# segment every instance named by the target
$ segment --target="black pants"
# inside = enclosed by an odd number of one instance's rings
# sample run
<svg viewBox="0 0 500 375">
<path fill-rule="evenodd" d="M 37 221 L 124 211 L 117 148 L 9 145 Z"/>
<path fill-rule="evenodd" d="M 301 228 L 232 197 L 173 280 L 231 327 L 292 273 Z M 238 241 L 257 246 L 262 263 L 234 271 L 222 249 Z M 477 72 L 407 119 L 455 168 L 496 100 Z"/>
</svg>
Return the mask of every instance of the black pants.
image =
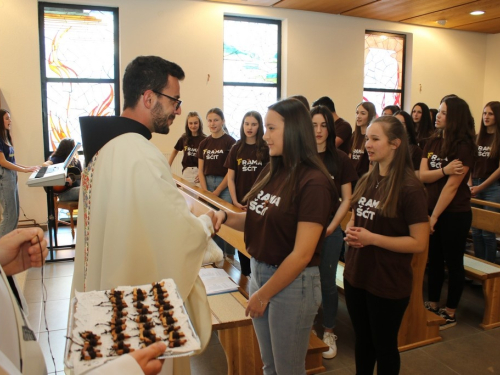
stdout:
<svg viewBox="0 0 500 375">
<path fill-rule="evenodd" d="M 409 302 L 409 297 L 401 299 L 387 299 L 376 296 L 363 289 L 355 288 L 344 278 L 345 297 L 346 303 L 355 333 L 355 358 L 357 375 L 372 375 L 377 362 L 377 374 L 390 375 L 399 374 L 400 366 L 400 358 L 398 348 L 398 334 L 402 319 Z"/>
<path fill-rule="evenodd" d="M 430 236 L 429 249 L 428 280 L 428 297 L 431 302 L 439 302 L 445 275 L 445 264 L 448 269 L 448 291 L 446 307 L 456 309 L 458 305 L 463 291 L 465 275 L 464 266 L 464 257 L 466 240 L 472 221 L 472 211 L 466 212 L 443 212 L 439 218 L 435 226 L 435 232 Z"/>
</svg>

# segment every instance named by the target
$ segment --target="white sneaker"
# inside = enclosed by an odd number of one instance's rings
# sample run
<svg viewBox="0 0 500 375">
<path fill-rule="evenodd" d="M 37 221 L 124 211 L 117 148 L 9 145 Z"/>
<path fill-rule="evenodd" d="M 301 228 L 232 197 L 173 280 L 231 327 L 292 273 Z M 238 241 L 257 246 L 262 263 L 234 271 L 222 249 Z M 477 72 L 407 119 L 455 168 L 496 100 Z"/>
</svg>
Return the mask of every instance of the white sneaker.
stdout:
<svg viewBox="0 0 500 375">
<path fill-rule="evenodd" d="M 330 332 L 324 332 L 323 338 L 323 342 L 329 346 L 329 350 L 325 352 L 322 353 L 323 358 L 328 359 L 333 359 L 337 354 L 337 346 L 336 344 L 337 336 Z"/>
</svg>

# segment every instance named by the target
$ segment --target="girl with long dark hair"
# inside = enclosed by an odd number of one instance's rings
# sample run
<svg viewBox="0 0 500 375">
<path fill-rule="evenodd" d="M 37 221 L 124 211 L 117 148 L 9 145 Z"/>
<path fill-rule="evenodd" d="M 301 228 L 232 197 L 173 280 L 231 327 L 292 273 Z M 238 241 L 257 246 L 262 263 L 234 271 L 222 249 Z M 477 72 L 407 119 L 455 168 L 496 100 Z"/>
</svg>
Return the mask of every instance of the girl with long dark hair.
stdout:
<svg viewBox="0 0 500 375">
<path fill-rule="evenodd" d="M 414 122 L 411 115 L 410 115 L 405 111 L 400 110 L 393 114 L 404 126 L 407 132 L 408 139 L 409 145 L 409 149 L 413 166 L 418 178 L 419 172 L 422 155 L 422 149 L 418 145 Z"/>
<path fill-rule="evenodd" d="M 337 337 L 334 333 L 338 308 L 338 294 L 336 282 L 337 267 L 343 243 L 343 234 L 340 224 L 346 215 L 350 206 L 352 190 L 352 182 L 357 180 L 358 176 L 347 155 L 336 147 L 335 143 L 336 137 L 334 118 L 330 110 L 325 106 L 320 105 L 312 108 L 311 114 L 318 152 L 334 183 L 341 197 L 341 202 L 334 204 L 326 231 L 321 254 L 320 270 L 323 308 L 323 324 L 324 330 L 323 341 L 329 346 L 329 350 L 322 353 L 323 358 L 330 359 L 335 357 L 337 353 L 336 341 Z"/>
<path fill-rule="evenodd" d="M 247 250 L 252 256 L 251 262 L 252 274 L 249 299 L 246 313 L 251 316 L 259 344 L 265 374 L 305 375 L 305 360 L 312 324 L 321 300 L 321 293 L 319 269 L 321 249 L 333 204 L 339 200 L 330 175 L 318 156 L 309 111 L 299 100 L 287 99 L 271 105 L 266 116 L 264 141 L 268 144 L 271 161 L 262 172 L 247 196 L 248 208 L 246 213 L 237 213 L 217 211 L 215 230 L 223 223 L 237 230 L 244 230 Z"/>
<path fill-rule="evenodd" d="M 415 128 L 417 136 L 417 143 L 421 149 L 423 149 L 427 141 L 433 134 L 435 130 L 434 124 L 432 121 L 431 115 L 428 106 L 424 103 L 419 102 L 414 105 L 411 113 L 413 120 L 415 124 Z"/>
<path fill-rule="evenodd" d="M 269 150 L 265 142 L 262 138 L 264 131 L 262 118 L 259 112 L 255 111 L 249 111 L 244 115 L 240 129 L 240 140 L 232 147 L 224 166 L 228 168 L 227 178 L 229 191 L 234 205 L 241 209 L 246 211 L 248 206 L 244 198 L 250 190 L 260 173 L 269 161 Z M 251 271 L 250 266 L 250 260 L 240 252 L 238 252 L 242 274 L 246 276 L 250 275 Z"/>
<path fill-rule="evenodd" d="M 482 119 L 478 139 L 478 152 L 472 174 L 472 182 L 471 191 L 472 197 L 479 199 L 497 203 L 500 203 L 500 168 L 499 164 L 500 158 L 500 102 L 493 101 L 486 104 L 483 110 Z M 472 228 L 472 232 L 475 256 L 488 261 L 494 263 L 496 259 L 497 246 L 495 233 L 486 231 L 476 228 Z M 498 212 L 498 209 L 487 206 L 478 206 L 483 209 Z"/>
<path fill-rule="evenodd" d="M 422 252 L 426 249 L 429 233 L 429 228 L 424 187 L 415 175 L 408 148 L 407 132 L 399 120 L 392 116 L 382 116 L 371 123 L 366 132 L 366 149 L 373 165 L 372 169 L 359 180 L 352 198 L 352 216 L 347 226 L 345 239 L 348 246 L 344 275 L 345 299 L 356 337 L 355 348 L 356 374 L 372 374 L 376 363 L 378 374 L 390 375 L 399 373 L 400 361 L 398 346 L 398 334 L 403 316 L 409 302 L 412 286 L 412 272 L 411 265 L 413 254 Z"/>
<path fill-rule="evenodd" d="M 428 278 L 428 297 L 429 301 L 424 304 L 427 309 L 445 318 L 445 324 L 440 326 L 440 330 L 455 326 L 457 321 L 455 315 L 462 293 L 465 276 L 464 265 L 464 256 L 466 241 L 472 220 L 470 188 L 467 184 L 476 152 L 474 122 L 468 104 L 462 99 L 456 96 L 446 96 L 441 102 L 436 120 L 436 133 L 428 141 L 423 151 L 423 157 L 420 169 L 420 179 L 427 187 L 431 234 L 429 245 Z M 448 271 L 448 292 L 445 308 L 440 309 L 441 290 L 443 285 L 445 274 L 445 265 Z"/>
<path fill-rule="evenodd" d="M 0 203 L 2 207 L 2 220 L 0 224 L 0 237 L 16 229 L 19 218 L 19 197 L 17 183 L 17 172 L 30 173 L 38 170 L 39 166 L 25 166 L 16 162 L 13 143 L 11 133 L 11 128 L 12 122 L 10 112 L 0 108 Z"/>
<path fill-rule="evenodd" d="M 203 123 L 200 115 L 196 112 L 189 112 L 186 117 L 185 132 L 179 139 L 174 147 L 169 159 L 169 164 L 171 166 L 178 152 L 183 151 L 182 168 L 182 177 L 186 180 L 193 183 L 199 183 L 198 170 L 198 160 L 197 156 L 199 144 L 206 138 L 206 136 L 203 131 Z"/>
<path fill-rule="evenodd" d="M 369 159 L 364 146 L 366 130 L 371 121 L 373 121 L 377 117 L 375 106 L 372 102 L 361 102 L 356 108 L 356 126 L 353 134 L 351 150 L 349 156 L 353 165 L 354 166 L 359 178 L 369 170 Z"/>
</svg>

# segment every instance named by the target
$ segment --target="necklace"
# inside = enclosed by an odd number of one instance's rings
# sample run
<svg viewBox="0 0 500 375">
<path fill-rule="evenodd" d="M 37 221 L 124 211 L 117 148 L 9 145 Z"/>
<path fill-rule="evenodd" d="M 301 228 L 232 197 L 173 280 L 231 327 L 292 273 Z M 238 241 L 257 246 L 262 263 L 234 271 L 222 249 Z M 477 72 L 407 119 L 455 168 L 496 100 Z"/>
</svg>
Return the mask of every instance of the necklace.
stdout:
<svg viewBox="0 0 500 375">
<path fill-rule="evenodd" d="M 379 185 L 383 179 L 383 177 L 381 177 L 380 180 L 378 180 L 375 186 L 375 189 L 378 189 Z"/>
</svg>

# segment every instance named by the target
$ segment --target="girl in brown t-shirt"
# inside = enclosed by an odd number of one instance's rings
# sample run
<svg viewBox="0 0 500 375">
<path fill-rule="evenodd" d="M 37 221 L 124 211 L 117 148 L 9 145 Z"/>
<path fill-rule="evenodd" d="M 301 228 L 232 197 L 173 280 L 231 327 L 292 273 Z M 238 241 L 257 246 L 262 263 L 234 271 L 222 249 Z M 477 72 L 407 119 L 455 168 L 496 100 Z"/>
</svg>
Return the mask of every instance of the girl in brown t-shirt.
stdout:
<svg viewBox="0 0 500 375">
<path fill-rule="evenodd" d="M 329 350 L 322 353 L 323 358 L 330 359 L 335 357 L 337 353 L 336 336 L 333 330 L 336 324 L 336 319 L 338 308 L 338 294 L 336 282 L 336 273 L 343 242 L 343 235 L 340 224 L 346 215 L 350 206 L 352 190 L 352 182 L 357 180 L 358 176 L 347 155 L 342 151 L 337 149 L 335 144 L 336 136 L 335 122 L 331 112 L 326 106 L 320 105 L 311 109 L 311 114 L 318 152 L 333 180 L 336 187 L 342 198 L 341 203 L 337 202 L 331 214 L 330 221 L 326 229 L 325 238 L 321 252 L 320 274 L 321 278 L 322 300 L 323 307 L 322 322 L 324 329 L 323 341 L 329 346 Z"/>
<path fill-rule="evenodd" d="M 245 213 L 219 212 L 215 214 L 215 227 L 217 231 L 226 218 L 225 224 L 237 230 L 244 230 L 247 250 L 252 256 L 251 262 L 252 274 L 249 299 L 246 314 L 251 316 L 259 344 L 262 359 L 266 372 L 282 374 L 305 374 L 305 359 L 314 318 L 321 301 L 321 292 L 319 270 L 319 255 L 333 202 L 338 201 L 338 196 L 330 176 L 317 154 L 310 114 L 305 106 L 298 100 L 286 99 L 270 106 L 266 118 L 266 131 L 264 138 L 268 145 L 271 159 L 248 194 L 248 209 Z"/>
<path fill-rule="evenodd" d="M 398 346 L 398 334 L 400 325 L 410 297 L 412 285 L 412 273 L 411 268 L 412 254 L 426 251 L 429 230 L 424 187 L 416 177 L 410 157 L 406 131 L 399 120 L 392 116 L 382 116 L 371 123 L 366 132 L 366 149 L 374 168 L 359 180 L 352 198 L 352 212 L 351 219 L 347 226 L 345 242 L 350 247 L 346 252 L 346 260 L 344 276 L 345 299 L 356 337 L 356 374 L 372 374 L 377 363 L 377 374 L 398 374 L 400 366 Z"/>
<path fill-rule="evenodd" d="M 376 110 L 374 104 L 370 102 L 361 102 L 356 108 L 356 125 L 353 136 L 351 150 L 349 156 L 356 171 L 360 177 L 369 171 L 369 163 L 368 156 L 365 149 L 365 137 L 366 129 L 372 120 L 376 119 Z"/>
<path fill-rule="evenodd" d="M 207 113 L 207 122 L 211 135 L 204 139 L 200 144 L 198 150 L 198 175 L 201 188 L 211 192 L 227 202 L 232 203 L 231 197 L 227 185 L 227 169 L 223 166 L 231 148 L 236 141 L 229 135 L 224 132 L 223 128 L 225 120 L 222 110 L 218 108 L 212 108 Z M 234 260 L 235 248 L 217 236 L 214 239 L 218 246 L 224 249 L 224 253 L 232 260 Z"/>
<path fill-rule="evenodd" d="M 472 180 L 471 195 L 475 198 L 492 202 L 500 203 L 500 111 L 500 101 L 488 102 L 484 108 L 478 140 L 478 153 L 475 162 L 472 174 Z M 495 233 L 486 231 L 476 228 L 472 228 L 472 234 L 474 245 L 475 256 L 493 263 L 495 262 L 496 258 L 497 245 Z M 480 208 L 498 212 L 498 209 L 487 206 L 477 206 Z"/>
<path fill-rule="evenodd" d="M 432 135 L 435 131 L 434 123 L 433 123 L 429 108 L 425 103 L 419 103 L 414 104 L 411 114 L 413 120 L 415 124 L 415 128 L 417 137 L 417 142 L 420 148 L 423 149 L 427 141 Z"/>
<path fill-rule="evenodd" d="M 406 128 L 409 144 L 409 149 L 412 162 L 417 177 L 419 176 L 419 172 L 422 155 L 422 149 L 418 146 L 417 141 L 414 121 L 410 115 L 405 111 L 401 110 L 393 114 Z"/>
<path fill-rule="evenodd" d="M 265 142 L 262 138 L 264 133 L 262 117 L 258 111 L 250 111 L 245 114 L 243 118 L 240 130 L 240 139 L 237 143 L 233 145 L 224 165 L 228 169 L 227 178 L 229 191 L 234 205 L 239 208 L 245 211 L 247 210 L 247 204 L 242 200 L 250 190 L 262 170 L 269 161 L 269 150 Z M 250 260 L 242 253 L 238 251 L 242 274 L 246 276 L 250 275 L 251 271 L 250 266 Z"/>
<path fill-rule="evenodd" d="M 428 278 L 428 295 L 429 301 L 424 303 L 427 309 L 443 317 L 447 323 L 440 325 L 440 329 L 446 329 L 456 325 L 455 312 L 462 294 L 465 275 L 463 258 L 465 250 L 466 239 L 470 228 L 472 217 L 470 202 L 471 194 L 467 184 L 475 153 L 477 149 L 475 145 L 474 123 L 468 104 L 462 99 L 454 95 L 443 98 L 436 119 L 436 133 L 425 145 L 420 170 L 420 179 L 427 187 L 431 233 L 429 245 Z M 445 265 L 448 270 L 448 293 L 445 309 L 439 309 L 439 305 L 445 273 Z"/>
<path fill-rule="evenodd" d="M 179 139 L 174 147 L 169 159 L 169 165 L 171 166 L 179 151 L 184 151 L 182 162 L 182 177 L 186 180 L 193 183 L 199 183 L 198 170 L 198 160 L 197 156 L 199 144 L 206 138 L 206 136 L 203 131 L 203 123 L 200 115 L 196 112 L 189 112 L 186 118 L 185 132 Z"/>
</svg>

